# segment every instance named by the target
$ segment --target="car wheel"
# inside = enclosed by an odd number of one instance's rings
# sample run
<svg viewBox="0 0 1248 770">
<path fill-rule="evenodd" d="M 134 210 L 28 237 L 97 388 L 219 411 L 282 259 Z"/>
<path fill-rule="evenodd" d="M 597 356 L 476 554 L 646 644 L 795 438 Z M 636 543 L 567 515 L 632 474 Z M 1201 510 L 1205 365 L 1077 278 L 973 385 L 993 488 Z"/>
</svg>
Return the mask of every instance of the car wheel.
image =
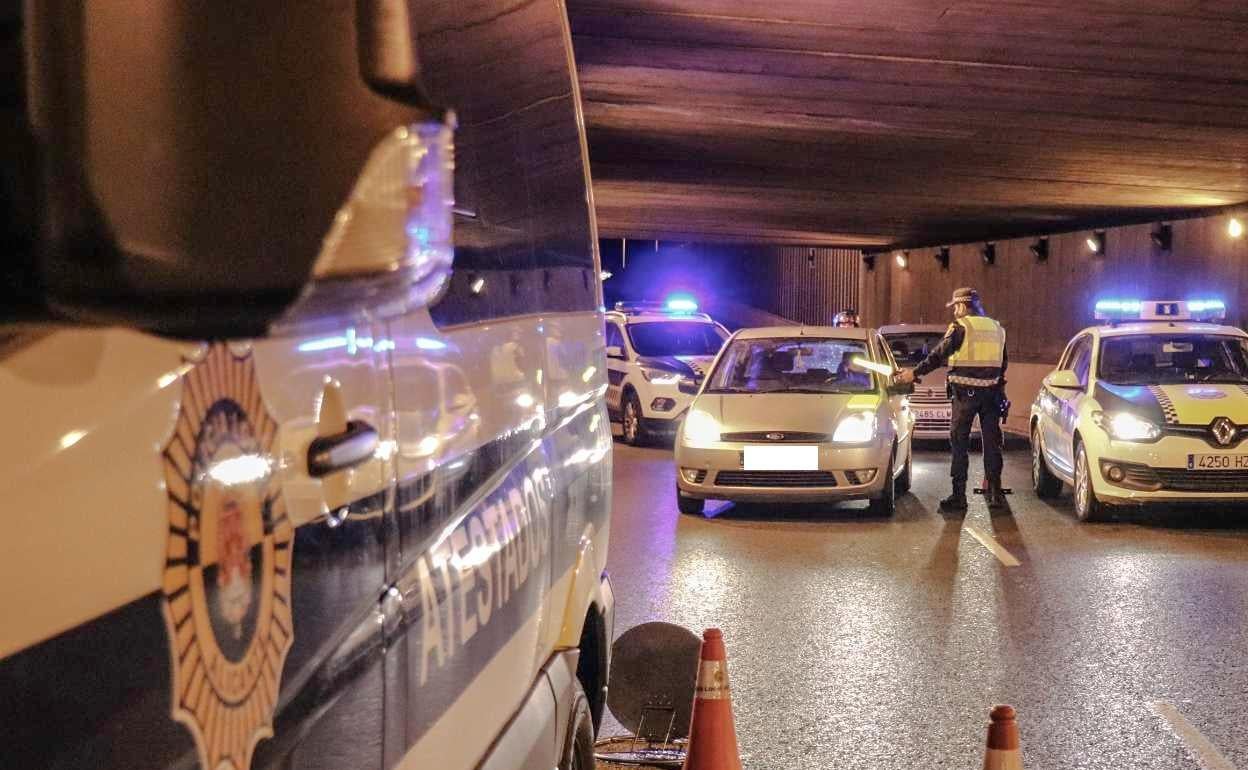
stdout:
<svg viewBox="0 0 1248 770">
<path fill-rule="evenodd" d="M 649 437 L 647 432 L 643 425 L 641 405 L 636 393 L 630 392 L 625 399 L 622 417 L 622 437 L 625 443 L 631 446 L 639 446 L 645 444 Z"/>
<path fill-rule="evenodd" d="M 1104 506 L 1097 498 L 1093 488 L 1089 461 L 1084 446 L 1080 443 L 1076 448 L 1075 488 L 1074 492 L 1076 517 L 1083 522 L 1097 521 L 1104 516 Z"/>
<path fill-rule="evenodd" d="M 895 484 L 895 495 L 902 496 L 910 492 L 912 484 L 912 463 L 913 459 L 911 450 L 907 455 L 907 457 L 904 469 L 900 475 L 896 477 Z"/>
<path fill-rule="evenodd" d="M 563 758 L 557 770 L 594 770 L 595 766 L 594 748 L 595 738 L 592 716 L 587 700 L 578 681 L 576 685 L 576 702 L 569 719 L 568 741 Z"/>
<path fill-rule="evenodd" d="M 1051 472 L 1047 463 L 1040 430 L 1037 425 L 1033 430 L 1031 436 L 1032 458 L 1032 471 L 1033 489 L 1038 498 L 1045 499 L 1051 499 L 1056 497 L 1061 493 L 1063 482 Z"/>
<path fill-rule="evenodd" d="M 704 510 L 705 500 L 685 496 L 677 487 L 676 493 L 678 510 L 683 514 L 690 515 L 701 515 Z"/>
<path fill-rule="evenodd" d="M 868 511 L 870 515 L 880 517 L 890 517 L 895 513 L 896 485 L 892 470 L 895 462 L 895 447 L 885 470 L 886 480 L 879 496 L 869 500 Z"/>
</svg>

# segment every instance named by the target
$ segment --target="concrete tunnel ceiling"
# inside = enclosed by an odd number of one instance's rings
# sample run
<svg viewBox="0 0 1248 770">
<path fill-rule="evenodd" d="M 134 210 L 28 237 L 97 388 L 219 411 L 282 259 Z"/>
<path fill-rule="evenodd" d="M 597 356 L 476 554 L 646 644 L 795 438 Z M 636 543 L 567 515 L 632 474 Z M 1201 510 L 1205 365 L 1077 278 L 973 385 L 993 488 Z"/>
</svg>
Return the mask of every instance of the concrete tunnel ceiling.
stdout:
<svg viewBox="0 0 1248 770">
<path fill-rule="evenodd" d="M 1248 201 L 1248 3 L 1243 0 L 671 0 L 567 0 L 583 97 L 600 233 L 607 237 L 870 246 L 921 245 L 1040 233 L 1173 216 Z"/>
</svg>

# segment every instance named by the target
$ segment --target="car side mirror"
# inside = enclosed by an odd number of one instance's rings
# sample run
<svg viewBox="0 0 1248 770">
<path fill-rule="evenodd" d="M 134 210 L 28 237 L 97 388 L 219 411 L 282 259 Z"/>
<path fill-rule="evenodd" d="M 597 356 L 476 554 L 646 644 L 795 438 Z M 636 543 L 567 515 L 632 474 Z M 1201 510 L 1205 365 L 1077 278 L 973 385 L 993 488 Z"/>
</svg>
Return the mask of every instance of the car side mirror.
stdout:
<svg viewBox="0 0 1248 770">
<path fill-rule="evenodd" d="M 693 379 L 687 378 L 681 378 L 678 383 L 678 389 L 682 394 L 691 395 L 696 395 L 700 388 L 699 383 Z"/>
<path fill-rule="evenodd" d="M 609 359 L 614 359 L 623 360 L 626 358 L 622 347 L 613 345 L 606 348 L 606 357 Z"/>
<path fill-rule="evenodd" d="M 1078 377 L 1073 370 L 1055 370 L 1043 379 L 1043 385 L 1050 388 L 1073 390 L 1078 390 L 1084 387 L 1079 381 Z"/>
</svg>

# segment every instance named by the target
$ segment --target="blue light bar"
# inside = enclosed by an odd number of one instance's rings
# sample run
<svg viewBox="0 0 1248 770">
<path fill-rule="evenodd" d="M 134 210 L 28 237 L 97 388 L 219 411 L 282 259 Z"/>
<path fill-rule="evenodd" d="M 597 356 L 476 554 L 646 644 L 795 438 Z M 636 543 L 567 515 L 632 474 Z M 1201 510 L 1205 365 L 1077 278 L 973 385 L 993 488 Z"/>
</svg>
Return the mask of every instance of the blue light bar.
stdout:
<svg viewBox="0 0 1248 770">
<path fill-rule="evenodd" d="M 1142 321 L 1176 321 L 1187 320 L 1206 321 L 1225 318 L 1226 308 L 1225 303 L 1219 299 L 1196 299 L 1184 301 L 1164 300 L 1133 300 L 1106 299 L 1097 301 L 1095 307 L 1095 317 L 1102 320 L 1115 321 L 1137 320 Z"/>
<path fill-rule="evenodd" d="M 1103 315 L 1107 316 L 1112 315 L 1118 317 L 1138 317 L 1143 307 L 1142 302 L 1138 300 L 1098 300 L 1095 306 L 1095 312 L 1098 316 Z"/>
<path fill-rule="evenodd" d="M 693 298 L 686 295 L 673 295 L 667 299 L 665 307 L 669 312 L 682 313 L 693 313 L 698 311 L 698 304 Z"/>
<path fill-rule="evenodd" d="M 1189 300 L 1187 303 L 1188 311 L 1194 315 L 1206 315 L 1221 317 L 1225 315 L 1226 308 L 1225 304 L 1222 300 L 1214 299 L 1206 299 L 1202 300 Z"/>
</svg>

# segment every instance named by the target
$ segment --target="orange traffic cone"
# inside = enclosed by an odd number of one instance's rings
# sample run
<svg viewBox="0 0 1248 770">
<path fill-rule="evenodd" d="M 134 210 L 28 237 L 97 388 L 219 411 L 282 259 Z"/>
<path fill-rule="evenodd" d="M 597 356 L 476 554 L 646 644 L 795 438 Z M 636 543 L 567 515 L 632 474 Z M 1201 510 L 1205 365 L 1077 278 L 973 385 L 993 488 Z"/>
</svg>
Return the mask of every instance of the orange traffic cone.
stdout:
<svg viewBox="0 0 1248 770">
<path fill-rule="evenodd" d="M 1014 707 L 1007 705 L 998 705 L 991 711 L 983 769 L 988 770 L 1023 770 L 1018 728 L 1015 719 L 1016 713 Z"/>
<path fill-rule="evenodd" d="M 742 770 L 738 749 L 722 633 L 718 628 L 704 631 L 688 745 L 683 770 Z"/>
</svg>

